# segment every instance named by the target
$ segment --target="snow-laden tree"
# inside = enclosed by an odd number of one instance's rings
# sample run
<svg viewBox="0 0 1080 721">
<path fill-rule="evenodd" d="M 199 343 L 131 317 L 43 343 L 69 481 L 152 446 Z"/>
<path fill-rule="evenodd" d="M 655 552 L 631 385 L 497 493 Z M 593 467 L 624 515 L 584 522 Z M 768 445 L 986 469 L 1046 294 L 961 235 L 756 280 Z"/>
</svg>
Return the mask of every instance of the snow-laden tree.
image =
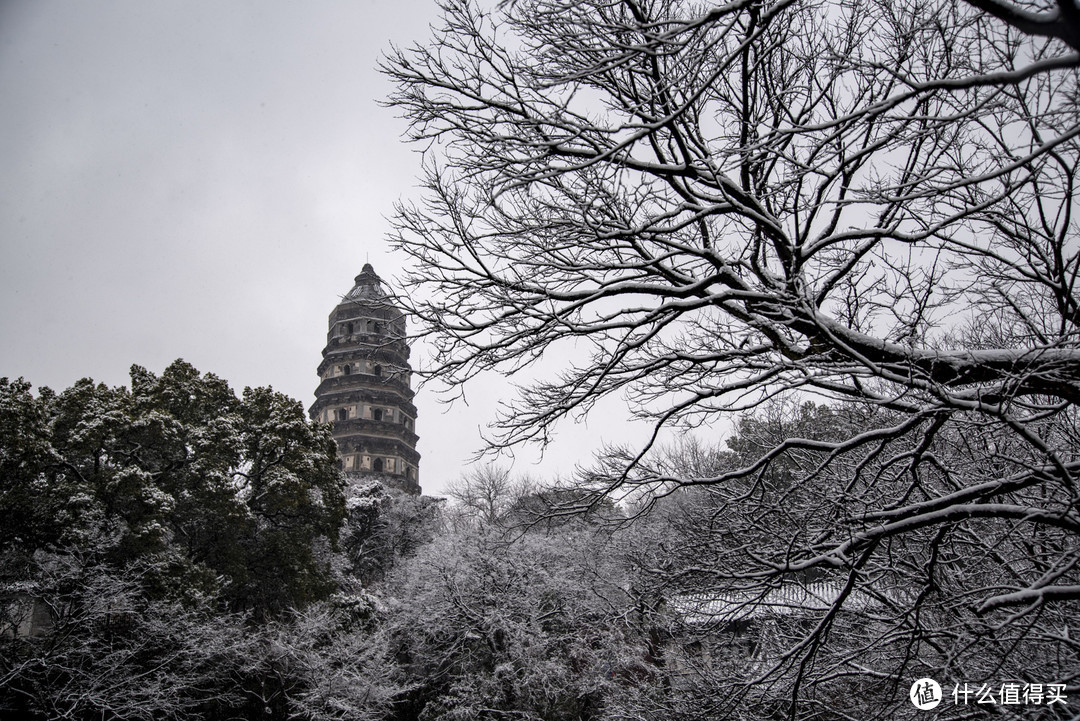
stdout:
<svg viewBox="0 0 1080 721">
<path fill-rule="evenodd" d="M 286 691 L 305 687 L 298 677 L 266 690 L 280 669 L 259 639 L 268 620 L 292 618 L 295 611 L 329 597 L 337 588 L 330 558 L 346 508 L 330 428 L 309 422 L 300 403 L 265 388 L 246 389 L 239 399 L 224 381 L 177 360 L 159 376 L 133 366 L 131 388 L 111 388 L 85 380 L 58 394 L 44 388 L 35 396 L 26 382 L 0 380 L 0 537 L 0 592 L 8 609 L 39 609 L 36 628 L 8 618 L 0 642 L 0 707 L 49 718 L 179 718 L 289 710 Z"/>
<path fill-rule="evenodd" d="M 917 530 L 882 541 L 878 554 L 854 573 L 843 567 L 814 566 L 761 576 L 762 555 L 782 556 L 790 544 L 817 532 L 823 521 L 850 516 L 876 501 L 878 492 L 862 483 L 863 472 L 873 479 L 886 472 L 879 459 L 864 457 L 865 472 L 822 467 L 829 451 L 795 444 L 748 478 L 737 472 L 791 437 L 828 441 L 889 424 L 892 414 L 872 407 L 834 407 L 772 402 L 740 420 L 723 448 L 688 441 L 660 449 L 641 461 L 637 473 L 675 477 L 731 474 L 724 483 L 681 487 L 662 497 L 641 497 L 639 522 L 629 530 L 625 553 L 631 585 L 655 626 L 670 638 L 666 661 L 678 667 L 679 685 L 675 689 L 649 688 L 626 700 L 627 712 L 690 719 L 718 715 L 730 718 L 790 717 L 831 719 L 837 711 L 854 718 L 903 718 L 921 713 L 905 701 L 911 682 L 924 674 L 941 679 L 950 694 L 954 683 L 992 686 L 997 696 L 1003 683 L 1045 683 L 1034 679 L 1055 678 L 1066 685 L 1076 662 L 1069 634 L 1077 609 L 1070 603 L 1051 604 L 1015 615 L 991 613 L 979 605 L 987 589 L 1007 587 L 1034 563 L 1049 562 L 1070 539 L 1043 530 L 1039 535 L 1017 533 L 1014 526 L 978 520 Z M 933 454 L 958 461 L 971 451 L 942 436 L 934 443 Z M 1069 718 L 1068 706 L 1023 708 L 1023 718 Z"/>
<path fill-rule="evenodd" d="M 442 524 L 441 499 L 424 496 L 415 496 L 391 490 L 377 481 L 371 481 L 365 486 L 351 488 L 346 504 L 346 518 L 341 531 L 341 556 L 344 566 L 341 571 L 341 580 L 344 587 L 378 585 L 402 558 L 410 557 L 421 547 L 430 541 Z"/>
<path fill-rule="evenodd" d="M 583 525 L 544 532 L 533 531 L 510 541 L 501 527 L 475 524 L 447 531 L 394 571 L 389 588 L 392 597 L 387 615 L 388 651 L 399 662 L 398 681 L 403 690 L 397 702 L 399 718 L 434 719 L 482 719 L 515 718 L 550 720 L 601 718 L 612 694 L 631 683 L 653 683 L 659 678 L 645 658 L 646 652 L 622 586 L 618 552 L 605 534 L 597 534 Z"/>
<path fill-rule="evenodd" d="M 207 718 L 228 709 L 235 713 L 250 700 L 237 679 L 252 674 L 263 662 L 261 647 L 238 614 L 221 613 L 210 598 L 181 600 L 148 597 L 138 575 L 96 562 L 89 552 L 38 553 L 32 583 L 16 586 L 49 609 L 50 623 L 32 636 L 0 638 L 0 717 L 78 721 L 93 718 L 146 719 Z M 13 589 L 5 583 L 5 595 Z"/>
<path fill-rule="evenodd" d="M 386 639 L 380 632 L 375 599 L 366 593 L 353 594 L 336 594 L 329 600 L 317 603 L 297 612 L 291 622 L 271 629 L 271 638 L 264 655 L 271 663 L 266 664 L 266 671 L 276 676 L 276 682 L 268 685 L 286 689 L 288 705 L 283 717 L 306 719 L 310 721 L 374 721 L 391 717 L 391 702 L 402 690 L 393 682 L 395 666 L 386 653 Z"/>
<path fill-rule="evenodd" d="M 447 0 L 444 24 L 430 44 L 392 53 L 384 63 L 398 90 L 390 102 L 407 117 L 427 156 L 426 198 L 399 212 L 397 246 L 414 259 L 403 304 L 421 321 L 435 350 L 433 373 L 456 387 L 486 372 L 529 370 L 529 379 L 497 420 L 494 446 L 548 440 L 562 420 L 588 415 L 601 398 L 620 397 L 658 432 L 731 420 L 784 393 L 851 405 L 835 434 L 783 433 L 737 454 L 736 464 L 701 472 L 668 473 L 648 462 L 648 446 L 610 455 L 587 480 L 604 492 L 709 485 L 725 517 L 750 530 L 716 577 L 749 592 L 827 575 L 851 590 L 833 603 L 838 611 L 855 591 L 912 602 L 888 613 L 877 668 L 904 699 L 901 679 L 924 673 L 950 681 L 1012 673 L 1036 683 L 1071 682 L 1080 666 L 1069 623 L 1080 595 L 1077 402 L 1080 398 L 1079 238 L 1073 213 L 1080 156 L 1077 75 L 1080 20 L 1072 2 L 862 0 L 693 2 L 682 0 L 518 0 L 487 13 L 466 0 Z M 847 654 L 847 666 L 828 663 L 831 615 L 789 659 L 805 680 L 858 671 L 858 658 Z M 980 628 L 953 633 L 955 613 Z M 892 655 L 892 640 L 907 642 L 911 652 Z M 953 603 L 953 615 L 928 612 Z"/>
</svg>

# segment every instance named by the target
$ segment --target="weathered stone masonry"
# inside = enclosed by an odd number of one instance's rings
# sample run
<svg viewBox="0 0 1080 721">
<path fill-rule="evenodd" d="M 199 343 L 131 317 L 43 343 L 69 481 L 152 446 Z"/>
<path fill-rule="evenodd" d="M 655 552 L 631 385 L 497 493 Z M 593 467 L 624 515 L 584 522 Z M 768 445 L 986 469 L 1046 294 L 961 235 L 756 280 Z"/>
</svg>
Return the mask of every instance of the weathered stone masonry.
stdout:
<svg viewBox="0 0 1080 721">
<path fill-rule="evenodd" d="M 333 434 L 338 446 L 339 462 L 351 481 L 355 482 L 377 476 L 386 484 L 412 494 L 420 494 L 418 468 L 420 456 L 415 449 L 418 438 L 415 426 L 417 412 L 413 402 L 405 316 L 390 301 L 371 265 L 365 264 L 353 287 L 330 314 L 327 342 L 318 371 L 320 380 L 310 412 L 312 419 L 333 424 Z"/>
</svg>

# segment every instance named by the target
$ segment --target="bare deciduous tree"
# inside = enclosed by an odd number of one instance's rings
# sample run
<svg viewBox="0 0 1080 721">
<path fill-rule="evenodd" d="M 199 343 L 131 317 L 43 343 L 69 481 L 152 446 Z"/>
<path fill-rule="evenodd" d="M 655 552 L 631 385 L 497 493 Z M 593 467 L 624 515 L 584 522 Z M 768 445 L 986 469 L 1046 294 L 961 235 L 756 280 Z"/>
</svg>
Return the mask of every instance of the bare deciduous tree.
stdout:
<svg viewBox="0 0 1080 721">
<path fill-rule="evenodd" d="M 435 374 L 457 385 L 488 371 L 512 372 L 563 351 L 564 368 L 526 387 L 498 421 L 497 445 L 546 440 L 561 419 L 589 412 L 599 398 L 622 395 L 661 432 L 751 411 L 770 398 L 794 392 L 854 407 L 867 423 L 841 425 L 842 434 L 781 437 L 713 473 L 669 473 L 648 462 L 648 447 L 614 455 L 590 479 L 602 490 L 710 486 L 728 517 L 753 531 L 715 575 L 749 590 L 825 573 L 850 589 L 833 603 L 839 610 L 857 589 L 894 602 L 881 633 L 880 673 L 892 679 L 929 670 L 962 681 L 1009 673 L 1035 682 L 1070 681 L 1079 668 L 1077 643 L 1063 627 L 1080 596 L 1077 402 L 1080 398 L 1078 243 L 1073 213 L 1080 156 L 1077 75 L 1080 22 L 1071 3 L 738 0 L 724 4 L 660 0 L 522 0 L 489 15 L 463 0 L 445 3 L 446 26 L 431 46 L 393 53 L 384 64 L 399 89 L 391 102 L 410 119 L 413 139 L 427 144 L 427 200 L 400 210 L 397 245 L 413 257 L 411 312 L 426 325 L 435 349 Z M 831 614 L 825 613 L 785 663 L 803 679 L 858 672 L 851 656 L 828 657 Z M 952 633 L 948 624 L 960 616 L 967 631 Z"/>
<path fill-rule="evenodd" d="M 519 498 L 534 490 L 534 483 L 527 477 L 514 477 L 509 467 L 495 465 L 473 466 L 447 485 L 446 494 L 454 500 L 456 506 L 465 516 L 489 526 L 501 521 Z"/>
</svg>

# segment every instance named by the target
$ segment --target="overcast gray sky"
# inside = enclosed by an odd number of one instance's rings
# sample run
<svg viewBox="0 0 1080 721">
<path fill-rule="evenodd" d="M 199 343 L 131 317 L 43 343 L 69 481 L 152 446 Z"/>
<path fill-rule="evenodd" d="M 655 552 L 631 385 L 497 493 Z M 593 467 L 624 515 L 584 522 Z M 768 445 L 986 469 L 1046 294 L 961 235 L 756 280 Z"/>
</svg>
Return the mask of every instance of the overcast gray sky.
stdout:
<svg viewBox="0 0 1080 721">
<path fill-rule="evenodd" d="M 126 384 L 131 363 L 159 372 L 177 357 L 227 379 L 238 392 L 245 386 L 269 385 L 311 405 L 328 314 L 366 260 L 386 279 L 396 275 L 403 260 L 389 254 L 385 241 L 395 200 L 415 196 L 420 157 L 401 140 L 405 125 L 379 103 L 390 87 L 374 68 L 385 47 L 425 41 L 438 18 L 434 0 L 154 0 L 0 0 L 0 374 L 62 389 L 84 376 L 113 385 Z M 480 445 L 480 431 L 505 387 L 480 384 L 467 392 L 472 404 L 446 413 L 429 390 L 418 394 L 421 476 L 425 492 L 437 493 Z M 545 476 L 567 471 L 601 440 L 598 430 L 567 428 L 540 468 L 522 456 L 515 468 Z"/>
</svg>

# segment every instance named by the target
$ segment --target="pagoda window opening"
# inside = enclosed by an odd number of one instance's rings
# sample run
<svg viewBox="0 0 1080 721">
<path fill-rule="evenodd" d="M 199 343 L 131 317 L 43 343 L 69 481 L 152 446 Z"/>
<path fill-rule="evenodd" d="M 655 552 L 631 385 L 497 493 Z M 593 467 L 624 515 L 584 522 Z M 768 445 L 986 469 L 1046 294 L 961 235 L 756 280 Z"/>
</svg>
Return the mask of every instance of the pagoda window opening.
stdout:
<svg viewBox="0 0 1080 721">
<path fill-rule="evenodd" d="M 375 458 L 373 465 L 373 470 L 377 472 L 382 472 L 384 469 L 384 462 L 382 458 Z"/>
<path fill-rule="evenodd" d="M 346 375 L 350 375 L 352 371 L 352 369 L 351 364 L 345 364 L 343 367 L 343 374 Z"/>
<path fill-rule="evenodd" d="M 373 370 L 375 376 L 380 377 L 382 376 L 382 367 L 379 365 L 375 365 Z"/>
<path fill-rule="evenodd" d="M 383 420 L 383 410 L 378 408 L 373 410 L 373 416 L 374 420 L 379 421 Z"/>
</svg>

